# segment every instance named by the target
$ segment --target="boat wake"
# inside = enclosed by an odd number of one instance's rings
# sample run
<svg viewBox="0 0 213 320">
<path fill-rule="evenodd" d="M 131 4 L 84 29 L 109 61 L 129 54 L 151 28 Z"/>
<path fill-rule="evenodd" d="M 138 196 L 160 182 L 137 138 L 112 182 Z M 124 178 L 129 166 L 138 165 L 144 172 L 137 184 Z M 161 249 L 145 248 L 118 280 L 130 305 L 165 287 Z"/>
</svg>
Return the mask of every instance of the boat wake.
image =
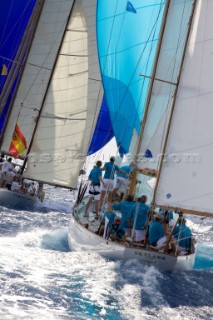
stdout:
<svg viewBox="0 0 213 320">
<path fill-rule="evenodd" d="M 97 254 L 92 252 L 68 252 L 67 234 L 69 218 L 67 214 L 51 212 L 47 214 L 32 214 L 31 218 L 24 220 L 22 215 L 23 230 L 11 236 L 5 235 L 1 238 L 0 247 L 1 256 L 0 269 L 1 276 L 0 319 L 43 319 L 47 318 L 55 320 L 66 319 L 110 319 L 153 319 L 184 319 L 186 312 L 189 320 L 202 318 L 209 319 L 211 314 L 213 303 L 211 292 L 211 280 L 213 274 L 211 266 L 201 268 L 197 265 L 197 269 L 189 272 L 161 273 L 153 267 L 143 266 L 137 260 L 125 261 L 108 261 Z M 207 245 L 198 247 L 197 260 L 207 259 L 211 247 Z M 205 290 L 205 299 L 200 296 Z M 40 227 L 37 222 L 43 218 Z M 27 225 L 31 230 L 24 230 Z M 15 218 L 12 214 L 9 219 Z M 57 223 L 61 227 L 56 227 Z"/>
<path fill-rule="evenodd" d="M 51 232 L 44 233 L 42 236 L 41 241 L 41 248 L 45 249 L 46 250 L 52 250 L 64 252 L 68 252 L 69 251 L 68 240 L 68 229 L 67 227 L 63 227 L 65 228 L 58 229 Z"/>
<path fill-rule="evenodd" d="M 53 320 L 76 319 L 139 319 L 150 320 L 165 319 L 184 320 L 187 313 L 187 320 L 210 319 L 212 314 L 213 300 L 211 293 L 211 286 L 213 275 L 213 249 L 209 241 L 202 245 L 198 244 L 195 266 L 195 270 L 188 272 L 162 273 L 153 267 L 143 266 L 136 260 L 126 261 L 108 261 L 97 254 L 92 252 L 69 252 L 67 239 L 70 216 L 67 210 L 70 200 L 62 202 L 62 197 L 57 194 L 57 198 L 49 198 L 49 204 L 54 205 L 47 212 L 41 211 L 34 212 L 24 211 L 18 211 L 2 208 L 0 220 L 1 233 L 0 250 L 1 254 L 0 265 L 0 319 L 29 319 L 34 320 L 47 318 Z M 212 237 L 212 231 L 208 231 L 208 238 Z M 52 210 L 55 206 L 58 211 Z"/>
<path fill-rule="evenodd" d="M 203 269 L 212 270 L 213 272 L 213 246 L 207 243 L 203 243 L 199 245 L 198 244 L 196 251 L 196 257 L 194 267 L 194 269 Z"/>
</svg>

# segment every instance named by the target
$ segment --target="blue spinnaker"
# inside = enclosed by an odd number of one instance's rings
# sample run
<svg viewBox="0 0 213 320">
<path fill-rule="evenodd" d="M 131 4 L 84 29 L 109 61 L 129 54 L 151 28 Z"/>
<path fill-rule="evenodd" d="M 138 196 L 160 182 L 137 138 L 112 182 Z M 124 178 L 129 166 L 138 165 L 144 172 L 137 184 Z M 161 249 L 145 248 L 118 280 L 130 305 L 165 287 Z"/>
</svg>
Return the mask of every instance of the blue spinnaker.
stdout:
<svg viewBox="0 0 213 320">
<path fill-rule="evenodd" d="M 141 121 L 143 118 L 148 89 L 152 72 L 165 5 L 165 1 L 161 0 L 134 0 L 127 6 L 128 1 L 124 0 L 107 0 L 99 0 L 97 11 L 97 28 L 98 48 L 102 77 L 107 103 L 109 107 L 111 120 L 117 143 L 120 147 L 120 153 L 128 153 L 134 129 L 139 134 Z M 130 4 L 134 10 L 129 10 Z"/>
<path fill-rule="evenodd" d="M 11 0 L 5 1 L 0 1 L 0 28 L 1 32 L 0 37 L 0 67 L 4 64 L 7 68 L 9 73 L 11 67 L 22 39 L 24 32 L 30 17 L 35 4 L 36 0 L 21 0 L 17 1 Z M 2 113 L 0 116 L 0 131 L 1 133 L 4 124 L 5 118 L 7 114 L 9 106 L 17 81 L 17 78 L 15 81 L 9 97 Z M 2 90 L 7 77 L 7 75 L 0 75 L 0 94 Z"/>
<path fill-rule="evenodd" d="M 105 96 L 104 95 L 101 107 L 97 121 L 96 126 L 88 152 L 88 156 L 96 152 L 102 148 L 105 145 L 113 138 L 114 134 L 111 123 L 108 106 L 106 102 Z"/>
</svg>

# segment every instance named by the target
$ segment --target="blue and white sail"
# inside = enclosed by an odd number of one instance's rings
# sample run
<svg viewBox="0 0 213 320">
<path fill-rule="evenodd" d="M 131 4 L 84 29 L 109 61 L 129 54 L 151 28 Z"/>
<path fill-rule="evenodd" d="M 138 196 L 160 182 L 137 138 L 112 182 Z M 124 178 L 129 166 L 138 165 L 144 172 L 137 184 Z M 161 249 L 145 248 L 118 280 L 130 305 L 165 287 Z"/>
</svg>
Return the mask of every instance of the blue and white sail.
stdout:
<svg viewBox="0 0 213 320">
<path fill-rule="evenodd" d="M 120 147 L 120 153 L 128 153 L 132 140 L 132 136 L 136 136 L 136 143 L 140 130 L 140 125 L 143 118 L 145 105 L 150 79 L 141 77 L 140 74 L 142 73 L 148 76 L 152 75 L 153 66 L 165 5 L 165 1 L 161 0 L 146 0 L 142 1 L 136 0 L 128 1 L 122 0 L 118 1 L 110 0 L 107 1 L 99 0 L 97 11 L 97 25 L 98 47 L 103 84 L 107 102 L 109 107 L 112 124 L 117 143 Z"/>
<path fill-rule="evenodd" d="M 100 110 L 96 124 L 95 130 L 90 144 L 89 149 L 87 154 L 90 155 L 96 152 L 105 146 L 114 136 L 113 128 L 112 127 L 110 115 L 109 110 L 109 108 L 107 104 L 105 96 L 103 96 L 102 104 Z"/>
</svg>

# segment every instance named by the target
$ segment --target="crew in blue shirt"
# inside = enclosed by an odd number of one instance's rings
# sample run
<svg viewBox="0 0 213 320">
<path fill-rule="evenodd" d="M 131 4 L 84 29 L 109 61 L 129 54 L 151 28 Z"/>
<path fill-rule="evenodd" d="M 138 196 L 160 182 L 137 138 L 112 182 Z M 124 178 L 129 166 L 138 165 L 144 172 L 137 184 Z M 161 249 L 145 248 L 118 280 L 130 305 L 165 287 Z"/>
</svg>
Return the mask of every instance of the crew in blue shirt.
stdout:
<svg viewBox="0 0 213 320">
<path fill-rule="evenodd" d="M 99 220 L 98 219 L 99 202 L 100 198 L 100 183 L 104 184 L 102 177 L 102 170 L 99 168 L 102 166 L 102 162 L 101 161 L 97 161 L 96 165 L 91 171 L 88 178 L 91 182 L 89 192 L 89 199 L 87 204 L 86 205 L 85 210 L 84 217 L 87 217 L 87 212 L 89 208 L 93 198 L 95 199 L 95 212 L 96 214 L 95 219 Z"/>
<path fill-rule="evenodd" d="M 110 160 L 110 162 L 105 163 L 101 170 L 106 172 L 104 174 L 104 179 L 103 179 L 105 186 L 103 184 L 101 187 L 100 207 L 101 209 L 103 204 L 106 192 L 108 192 L 108 201 L 111 202 L 112 202 L 112 193 L 114 186 L 114 174 L 120 170 L 118 166 L 114 163 L 115 161 L 115 157 L 111 157 Z"/>
<path fill-rule="evenodd" d="M 109 228 L 108 233 L 108 237 L 110 237 L 112 241 L 116 240 L 118 241 L 122 240 L 122 239 L 125 235 L 125 230 L 122 226 L 121 220 L 120 217 L 116 216 L 114 221 Z"/>
<path fill-rule="evenodd" d="M 95 166 L 91 171 L 88 178 L 89 178 L 89 179 L 93 185 L 99 185 L 100 187 L 100 177 L 102 177 L 102 170 L 99 168 L 101 167 Z"/>
<path fill-rule="evenodd" d="M 190 250 L 191 248 L 191 241 L 192 233 L 189 227 L 186 226 L 186 221 L 184 217 L 180 217 L 178 220 L 179 225 L 175 227 L 174 231 L 173 229 L 173 234 L 178 243 L 180 249 L 184 251 Z"/>
<path fill-rule="evenodd" d="M 107 218 L 109 222 L 109 226 L 110 225 L 113 223 L 116 216 L 116 214 L 114 213 L 112 208 L 110 207 L 108 207 L 108 210 L 104 213 L 103 220 L 104 222 L 106 218 Z"/>
<path fill-rule="evenodd" d="M 147 199 L 148 198 L 144 195 L 142 195 L 139 199 L 138 203 L 136 206 L 136 210 L 134 215 L 138 214 L 137 215 L 137 217 L 135 225 L 135 230 L 144 230 L 146 229 L 146 225 L 148 221 L 149 213 L 150 209 L 148 205 L 146 205 Z"/>
<path fill-rule="evenodd" d="M 149 244 L 153 246 L 156 246 L 158 241 L 159 240 L 164 237 L 164 234 L 165 230 L 163 225 L 162 224 L 164 218 L 162 214 L 158 213 L 154 215 L 155 220 L 150 223 L 148 235 L 149 240 Z"/>
<path fill-rule="evenodd" d="M 128 194 L 126 201 L 124 201 L 120 203 L 114 204 L 113 207 L 116 211 L 117 210 L 121 211 L 122 216 L 121 217 L 121 223 L 122 227 L 126 229 L 127 232 L 127 236 L 130 236 L 131 230 L 133 223 L 134 215 L 136 206 L 134 201 L 132 200 L 134 199 L 133 196 L 129 195 Z"/>
<path fill-rule="evenodd" d="M 105 238 L 106 237 L 108 233 L 109 229 L 114 222 L 114 220 L 116 216 L 116 215 L 113 211 L 113 209 L 111 205 L 108 205 L 107 211 L 105 212 L 100 226 L 98 232 L 98 234 L 102 236 L 103 234 Z M 108 219 L 108 222 L 106 226 L 106 223 L 106 219 Z"/>
<path fill-rule="evenodd" d="M 138 200 L 138 201 L 136 204 L 136 205 L 133 217 L 134 235 L 133 235 L 135 243 L 136 242 L 143 242 L 146 236 L 146 229 L 148 221 L 150 208 L 146 205 L 147 197 L 144 195 L 142 195 Z"/>
<path fill-rule="evenodd" d="M 114 176 L 115 172 L 119 170 L 119 167 L 115 164 L 114 163 L 115 160 L 112 161 L 108 162 L 107 161 L 104 165 L 102 169 L 102 171 L 105 171 L 104 175 L 104 179 L 109 179 L 114 180 Z M 115 158 L 113 157 L 111 157 L 111 160 Z"/>
<path fill-rule="evenodd" d="M 164 249 L 173 249 L 173 253 L 174 252 L 178 254 L 180 253 L 180 249 L 177 246 L 174 240 L 174 238 L 172 235 L 169 239 L 169 244 L 168 242 L 169 230 L 168 228 L 169 220 L 164 218 L 164 215 L 159 212 L 153 215 L 155 220 L 150 223 L 149 230 L 149 244 L 152 246 L 156 247 L 157 250 Z"/>
</svg>

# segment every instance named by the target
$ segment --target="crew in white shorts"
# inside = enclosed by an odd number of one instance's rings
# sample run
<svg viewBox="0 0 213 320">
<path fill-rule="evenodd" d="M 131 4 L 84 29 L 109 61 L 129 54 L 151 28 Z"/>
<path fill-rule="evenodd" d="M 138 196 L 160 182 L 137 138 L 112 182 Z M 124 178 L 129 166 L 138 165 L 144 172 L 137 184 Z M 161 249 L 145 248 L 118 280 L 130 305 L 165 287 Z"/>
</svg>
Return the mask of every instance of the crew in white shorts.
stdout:
<svg viewBox="0 0 213 320">
<path fill-rule="evenodd" d="M 96 215 L 95 219 L 98 219 L 99 202 L 100 198 L 100 183 L 102 182 L 103 185 L 105 186 L 105 185 L 102 178 L 102 172 L 100 168 L 102 166 L 102 162 L 101 161 L 97 161 L 96 165 L 91 171 L 89 175 L 89 179 L 91 182 L 89 192 L 89 199 L 87 204 L 86 205 L 85 210 L 84 217 L 87 217 L 87 212 L 89 208 L 93 198 L 95 199 L 95 211 Z"/>
<path fill-rule="evenodd" d="M 114 186 L 114 174 L 120 170 L 118 166 L 114 163 L 115 161 L 115 157 L 112 156 L 110 159 L 110 162 L 106 162 L 101 170 L 105 172 L 103 180 L 105 185 L 106 186 L 102 185 L 101 188 L 101 193 L 100 204 L 100 208 L 102 207 L 106 192 L 108 192 L 108 201 L 111 202 L 112 202 L 112 193 Z"/>
<path fill-rule="evenodd" d="M 132 167 L 132 162 L 130 166 L 122 166 L 119 171 L 117 175 L 116 184 L 116 185 L 113 191 L 113 195 L 113 199 L 118 189 L 121 191 L 120 196 L 120 201 L 124 200 L 123 199 L 124 194 L 127 192 L 129 185 L 129 175 L 131 171 Z M 122 172 L 122 171 L 126 173 L 125 174 L 123 173 Z"/>
</svg>

